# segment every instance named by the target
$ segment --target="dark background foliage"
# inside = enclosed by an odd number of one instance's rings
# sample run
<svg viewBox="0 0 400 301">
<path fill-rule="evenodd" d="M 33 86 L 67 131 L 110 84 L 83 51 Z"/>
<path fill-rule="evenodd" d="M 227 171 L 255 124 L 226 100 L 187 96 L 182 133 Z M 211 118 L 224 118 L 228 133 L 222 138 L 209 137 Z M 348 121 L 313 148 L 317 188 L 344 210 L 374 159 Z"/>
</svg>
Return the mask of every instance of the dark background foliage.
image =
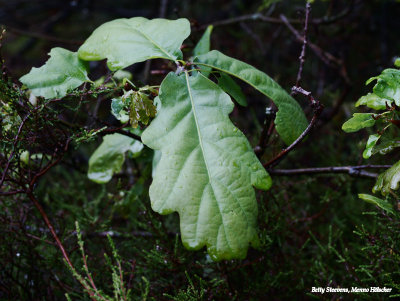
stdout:
<svg viewBox="0 0 400 301">
<path fill-rule="evenodd" d="M 204 250 L 188 252 L 180 244 L 178 215 L 161 216 L 151 211 L 147 190 L 151 180 L 151 151 L 147 149 L 139 158 L 126 161 L 123 172 L 116 175 L 110 183 L 102 185 L 92 183 L 86 176 L 88 159 L 102 139 L 98 137 L 89 143 L 77 144 L 66 153 L 61 161 L 42 177 L 35 187 L 35 195 L 47 213 L 76 265 L 82 264 L 75 232 L 75 220 L 80 222 L 88 258 L 88 265 L 97 286 L 107 293 L 112 291 L 111 273 L 102 255 L 112 253 L 105 235 L 110 234 L 122 259 L 125 280 L 134 300 L 239 300 L 350 299 L 342 294 L 310 294 L 312 286 L 353 287 L 387 286 L 393 288 L 392 296 L 400 289 L 399 256 L 400 224 L 373 206 L 358 199 L 356 194 L 369 191 L 375 181 L 345 174 L 274 176 L 272 190 L 258 193 L 260 249 L 250 249 L 246 259 L 212 263 Z M 6 29 L 2 52 L 11 75 L 16 79 L 44 63 L 51 48 L 59 46 L 75 51 L 98 25 L 116 18 L 142 16 L 148 18 L 163 17 L 173 19 L 183 16 L 192 22 L 192 35 L 185 43 L 184 53 L 187 57 L 208 23 L 213 23 L 212 47 L 255 66 L 269 74 L 288 90 L 296 81 L 301 43 L 279 16 L 284 15 L 301 34 L 303 30 L 305 1 L 245 1 L 241 0 L 191 1 L 127 1 L 123 0 L 103 1 L 84 0 L 62 1 L 38 0 L 0 0 L 0 22 Z M 368 78 L 393 65 L 394 60 L 400 53 L 400 5 L 398 1 L 317 0 L 313 3 L 308 33 L 309 43 L 301 84 L 323 103 L 325 108 L 316 127 L 307 140 L 279 164 L 279 168 L 297 168 L 367 164 L 361 155 L 368 131 L 348 135 L 341 131 L 341 125 L 352 115 L 354 101 L 371 90 L 363 84 Z M 26 195 L 18 194 L 0 199 L 0 300 L 61 300 L 67 292 L 73 301 L 89 299 L 64 263 L 60 253 L 36 208 Z M 73 126 L 94 128 L 101 127 L 94 115 L 113 124 L 118 124 L 109 114 L 110 102 L 90 99 L 78 109 L 74 100 L 55 114 L 49 113 L 47 120 L 60 118 L 70 122 L 75 115 Z M 236 108 L 231 117 L 253 144 L 257 146 L 265 117 L 265 98 L 243 85 L 249 104 L 249 108 Z M 140 63 L 129 68 L 137 82 L 157 84 L 163 79 L 156 72 L 166 67 L 160 59 L 148 63 Z M 283 145 L 274 133 L 260 161 L 266 162 L 280 151 Z M 33 141 L 26 141 L 26 149 L 36 144 L 43 149 L 51 147 L 43 133 Z M 367 162 L 391 165 L 400 156 L 395 153 L 388 157 L 377 157 Z M 90 77 L 95 78 L 107 72 L 104 62 L 95 62 Z M 386 299 L 390 294 L 359 294 L 350 296 L 362 300 Z M 310 118 L 312 114 L 305 98 L 297 97 Z M 270 17 L 268 22 L 253 17 L 257 12 Z"/>
</svg>

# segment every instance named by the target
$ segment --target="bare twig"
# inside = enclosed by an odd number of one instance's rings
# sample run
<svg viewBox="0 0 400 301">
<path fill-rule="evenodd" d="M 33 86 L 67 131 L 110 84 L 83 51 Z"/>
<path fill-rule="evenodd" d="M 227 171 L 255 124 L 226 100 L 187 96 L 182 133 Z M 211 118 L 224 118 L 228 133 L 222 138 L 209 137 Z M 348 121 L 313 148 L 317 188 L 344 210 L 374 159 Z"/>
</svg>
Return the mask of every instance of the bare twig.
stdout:
<svg viewBox="0 0 400 301">
<path fill-rule="evenodd" d="M 298 93 L 306 96 L 309 100 L 314 111 L 313 116 L 308 126 L 298 138 L 289 146 L 268 162 L 262 165 L 266 168 L 271 167 L 277 164 L 291 151 L 305 138 L 312 129 L 316 123 L 323 109 L 323 105 L 317 100 L 312 96 L 311 92 L 305 90 L 300 87 L 292 87 L 292 92 L 296 94 Z"/>
<path fill-rule="evenodd" d="M 350 166 L 328 167 L 302 168 L 298 169 L 269 169 L 268 172 L 273 175 L 289 176 L 292 175 L 318 174 L 341 173 L 348 174 L 352 176 L 358 177 L 377 178 L 378 174 L 365 171 L 364 169 L 377 169 L 390 168 L 392 165 L 361 165 L 357 166 Z"/>
<path fill-rule="evenodd" d="M 267 146 L 269 140 L 274 128 L 274 120 L 276 116 L 276 109 L 273 107 L 269 107 L 271 108 L 267 108 L 267 110 L 265 120 L 263 126 L 262 132 L 261 132 L 258 144 L 254 149 L 254 151 L 259 158 L 263 155 Z"/>
<path fill-rule="evenodd" d="M 306 7 L 305 21 L 304 25 L 303 42 L 301 53 L 299 57 L 300 65 L 299 63 L 299 68 L 296 81 L 296 87 L 299 87 L 300 85 L 301 77 L 305 60 L 305 55 L 307 43 L 307 39 L 308 27 L 309 17 L 311 9 L 311 5 L 310 2 L 307 2 Z"/>
<path fill-rule="evenodd" d="M 160 4 L 159 15 L 160 18 L 165 18 L 166 16 L 167 8 L 168 4 L 168 0 L 160 0 Z"/>
<path fill-rule="evenodd" d="M 63 256 L 63 257 L 67 263 L 71 268 L 75 269 L 64 247 L 55 230 L 46 213 L 41 205 L 34 195 L 31 189 L 27 189 L 26 193 L 40 213 L 46 225 L 50 231 L 55 241 Z"/>
<path fill-rule="evenodd" d="M 310 48 L 323 62 L 329 66 L 335 67 L 343 78 L 346 83 L 350 84 L 351 81 L 348 77 L 346 69 L 342 60 L 337 58 L 328 52 L 325 51 L 315 44 L 309 41 L 307 43 Z M 296 38 L 296 40 L 304 45 L 304 39 L 302 35 L 294 28 L 289 20 L 283 15 L 279 15 L 282 21 L 293 34 Z"/>
<path fill-rule="evenodd" d="M 141 141 L 141 137 L 128 131 L 124 131 L 123 128 L 127 126 L 127 124 L 125 124 L 121 127 L 116 128 L 110 127 L 109 127 L 103 130 L 98 134 L 103 135 L 105 135 L 111 133 L 118 133 L 132 138 L 136 140 Z"/>
<path fill-rule="evenodd" d="M 214 22 L 200 26 L 198 30 L 203 30 L 208 27 L 206 26 L 213 25 L 214 27 L 219 26 L 229 25 L 233 24 L 248 21 L 259 21 L 276 24 L 281 24 L 283 23 L 282 19 L 267 16 L 260 13 L 253 13 L 255 14 L 250 14 L 231 18 Z M 334 16 L 329 17 L 327 16 L 320 18 L 310 20 L 310 23 L 316 25 L 328 25 L 336 22 L 344 18 L 351 13 L 354 7 L 354 0 L 351 0 L 349 6 L 340 13 Z M 304 20 L 298 19 L 289 19 L 289 22 L 293 24 L 302 24 Z"/>
<path fill-rule="evenodd" d="M 1 188 L 3 184 L 8 170 L 11 162 L 15 154 L 15 150 L 16 146 L 19 141 L 19 136 L 30 114 L 27 114 L 22 121 L 18 129 L 16 136 L 15 135 L 13 146 L 13 150 L 10 155 L 8 159 L 7 163 L 2 175 L 0 182 L 0 188 Z"/>
</svg>

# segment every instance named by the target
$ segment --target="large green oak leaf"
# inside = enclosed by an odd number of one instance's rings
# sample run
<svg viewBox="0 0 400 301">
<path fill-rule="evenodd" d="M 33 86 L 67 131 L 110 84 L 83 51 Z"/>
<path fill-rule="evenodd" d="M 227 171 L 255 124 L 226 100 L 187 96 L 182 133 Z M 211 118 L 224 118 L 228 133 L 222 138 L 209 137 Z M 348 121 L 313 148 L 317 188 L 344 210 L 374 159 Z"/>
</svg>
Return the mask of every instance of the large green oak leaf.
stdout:
<svg viewBox="0 0 400 301">
<path fill-rule="evenodd" d="M 187 19 L 168 20 L 164 19 L 155 19 L 151 20 L 141 17 L 135 17 L 128 19 L 118 19 L 105 23 L 97 28 L 79 49 L 78 54 L 80 58 L 89 61 L 94 61 L 106 59 L 109 69 L 113 71 L 127 67 L 135 63 L 155 58 L 162 58 L 171 60 L 182 59 L 182 53 L 180 49 L 183 41 L 190 35 L 190 25 Z"/>
<path fill-rule="evenodd" d="M 219 87 L 201 74 L 191 76 L 186 72 L 179 76 L 173 73 L 169 74 L 161 84 L 159 98 L 161 102 L 161 109 L 156 117 L 142 135 L 142 142 L 153 149 L 161 151 L 161 158 L 158 163 L 150 190 L 150 197 L 153 210 L 162 214 L 179 212 L 182 241 L 186 248 L 194 250 L 207 246 L 207 250 L 213 260 L 245 258 L 249 243 L 257 243 L 256 222 L 258 209 L 253 186 L 266 190 L 271 186 L 271 179 L 255 155 L 250 144 L 242 132 L 233 125 L 229 118 L 234 106 L 228 95 Z"/>
<path fill-rule="evenodd" d="M 275 121 L 276 129 L 283 140 L 286 144 L 290 144 L 296 140 L 306 128 L 308 123 L 303 111 L 299 104 L 283 89 L 271 78 L 266 74 L 250 65 L 241 61 L 225 55 L 218 51 L 214 50 L 199 56 L 195 59 L 195 63 L 203 66 L 210 67 L 236 77 L 244 81 L 271 99 L 278 108 L 278 110 Z"/>
<path fill-rule="evenodd" d="M 87 75 L 88 68 L 87 63 L 79 59 L 77 53 L 69 51 L 65 49 L 57 47 L 52 49 L 49 53 L 50 57 L 46 63 L 41 68 L 32 68 L 30 72 L 20 78 L 21 82 L 30 89 L 35 96 L 41 96 L 47 99 L 64 97 L 69 91 L 76 88 L 86 81 L 90 81 Z"/>
</svg>

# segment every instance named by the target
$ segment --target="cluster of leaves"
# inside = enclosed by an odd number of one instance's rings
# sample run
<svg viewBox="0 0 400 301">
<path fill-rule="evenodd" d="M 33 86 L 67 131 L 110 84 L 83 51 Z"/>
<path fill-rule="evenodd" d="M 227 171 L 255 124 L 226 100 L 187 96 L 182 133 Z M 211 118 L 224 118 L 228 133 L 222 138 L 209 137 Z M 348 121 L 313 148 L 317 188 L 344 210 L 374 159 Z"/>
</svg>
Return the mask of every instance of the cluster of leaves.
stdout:
<svg viewBox="0 0 400 301">
<path fill-rule="evenodd" d="M 307 121 L 301 108 L 296 101 L 266 74 L 245 63 L 227 56 L 216 50 L 210 51 L 210 36 L 212 27 L 208 28 L 194 50 L 194 58 L 184 62 L 180 47 L 191 31 L 187 19 L 172 20 L 136 18 L 120 19 L 105 23 L 95 30 L 75 54 L 59 47 L 50 52 L 51 58 L 40 69 L 34 69 L 20 79 L 35 95 L 47 98 L 63 97 L 71 90 L 90 80 L 87 76 L 87 62 L 105 59 L 110 70 L 117 71 L 139 62 L 154 58 L 161 58 L 173 61 L 178 67 L 175 73 L 169 73 L 163 81 L 158 92 L 154 87 L 145 86 L 138 89 L 126 89 L 120 98 L 113 99 L 111 106 L 112 114 L 123 123 L 129 120 L 131 128 L 137 128 L 140 122 L 145 126 L 156 114 L 156 103 L 159 111 L 153 122 L 141 134 L 142 143 L 162 154 L 153 173 L 153 182 L 149 189 L 153 209 L 162 214 L 178 212 L 181 220 L 182 241 L 187 248 L 196 250 L 206 246 L 212 258 L 218 260 L 245 257 L 249 243 L 257 245 L 256 219 L 257 206 L 253 187 L 266 190 L 271 187 L 271 179 L 257 158 L 245 136 L 233 125 L 228 116 L 232 112 L 234 105 L 226 91 L 234 97 L 240 105 L 246 105 L 243 94 L 230 75 L 240 79 L 274 101 L 279 110 L 275 118 L 276 129 L 286 143 L 290 144 L 300 135 L 307 125 Z M 99 182 L 109 181 L 113 173 L 120 171 L 126 151 L 138 154 L 143 145 L 128 137 L 116 134 L 105 137 L 103 143 L 89 160 L 89 178 Z M 207 77 L 215 69 L 219 79 L 217 85 Z M 122 84 L 134 86 L 128 79 L 124 78 Z M 153 104 L 152 96 L 158 95 Z"/>
<path fill-rule="evenodd" d="M 384 69 L 380 75 L 370 78 L 366 83 L 367 85 L 375 81 L 377 81 L 373 88 L 373 92 L 361 97 L 354 106 L 364 106 L 379 112 L 361 113 L 355 113 L 352 118 L 347 121 L 343 124 L 342 129 L 347 132 L 355 132 L 376 125 L 378 129 L 376 133 L 370 135 L 363 153 L 363 157 L 367 159 L 376 154 L 385 155 L 393 151 L 400 146 L 398 135 L 398 129 L 400 126 L 400 69 Z M 389 213 L 397 216 L 397 212 L 393 207 L 393 201 L 397 202 L 399 198 L 395 192 L 399 188 L 400 178 L 400 161 L 379 175 L 375 185 L 372 190 L 375 193 L 381 192 L 385 199 L 382 199 L 372 195 L 366 194 L 359 194 L 359 198 L 376 205 Z M 398 59 L 395 64 L 400 68 Z"/>
</svg>

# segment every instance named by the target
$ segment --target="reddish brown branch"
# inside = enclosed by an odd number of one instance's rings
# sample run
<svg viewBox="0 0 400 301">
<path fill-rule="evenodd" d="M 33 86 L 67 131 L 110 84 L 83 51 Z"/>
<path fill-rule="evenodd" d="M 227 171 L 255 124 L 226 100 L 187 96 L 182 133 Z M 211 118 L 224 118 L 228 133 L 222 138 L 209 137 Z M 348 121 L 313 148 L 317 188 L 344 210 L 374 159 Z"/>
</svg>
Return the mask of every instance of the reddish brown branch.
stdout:
<svg viewBox="0 0 400 301">
<path fill-rule="evenodd" d="M 50 231 L 55 241 L 63 256 L 63 257 L 67 263 L 71 268 L 71 269 L 75 269 L 63 245 L 56 232 L 47 215 L 43 208 L 38 201 L 31 190 L 32 189 L 30 189 L 26 191 L 27 196 L 28 196 L 38 210 L 42 217 L 46 225 Z"/>
<path fill-rule="evenodd" d="M 309 133 L 312 129 L 316 123 L 323 109 L 323 105 L 317 100 L 312 96 L 311 92 L 305 90 L 300 87 L 293 87 L 292 92 L 296 94 L 297 93 L 301 94 L 307 97 L 310 101 L 313 108 L 314 112 L 313 116 L 308 126 L 298 138 L 289 146 L 268 162 L 262 165 L 266 168 L 271 167 L 277 164 L 305 138 Z"/>
</svg>

